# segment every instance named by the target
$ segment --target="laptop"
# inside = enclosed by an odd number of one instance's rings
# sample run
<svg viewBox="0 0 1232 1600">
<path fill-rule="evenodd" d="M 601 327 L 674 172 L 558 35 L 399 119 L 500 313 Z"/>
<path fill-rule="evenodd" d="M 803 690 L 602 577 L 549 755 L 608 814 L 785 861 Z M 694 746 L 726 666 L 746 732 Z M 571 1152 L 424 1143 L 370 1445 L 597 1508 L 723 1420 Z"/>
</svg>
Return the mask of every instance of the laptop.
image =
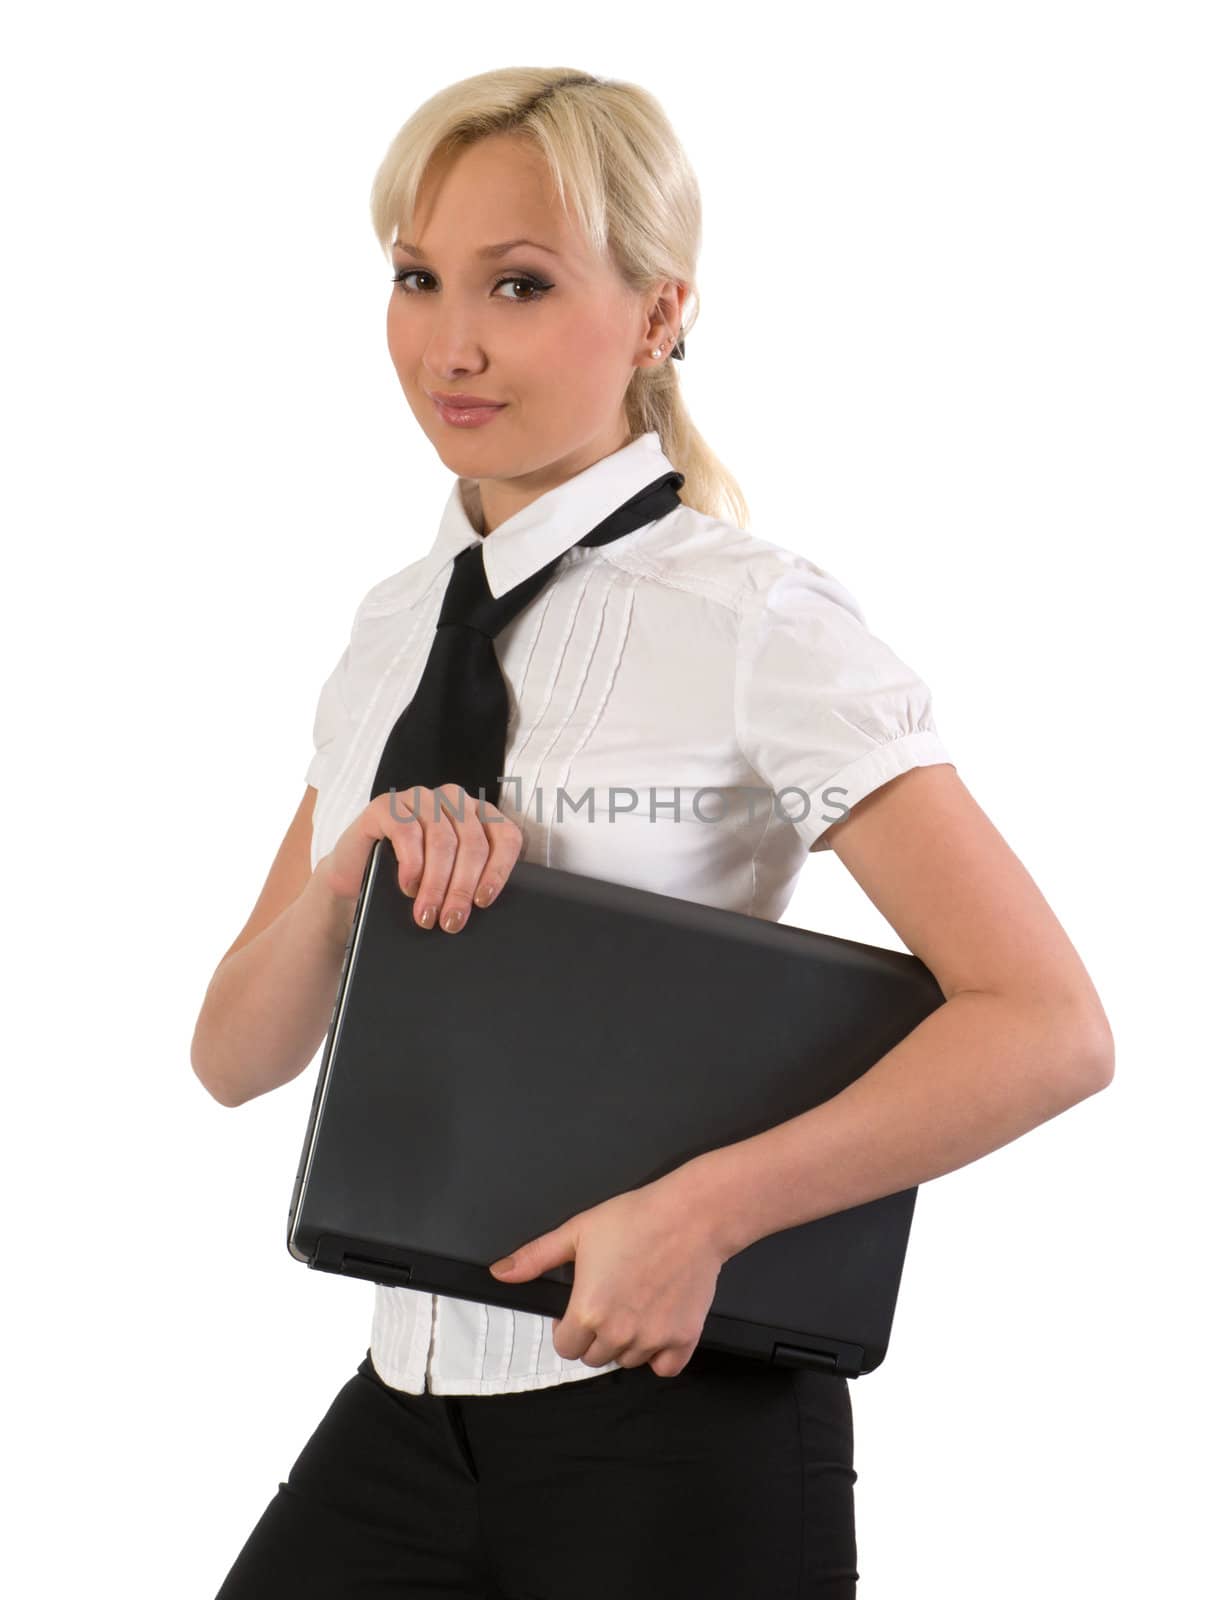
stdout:
<svg viewBox="0 0 1232 1600">
<path fill-rule="evenodd" d="M 503 1286 L 488 1265 L 589 1206 L 651 1182 L 705 1151 L 747 1138 L 814 1107 L 853 1082 L 944 1000 L 934 977 L 916 956 L 521 860 L 490 908 L 475 910 L 457 936 L 415 927 L 389 840 L 376 841 L 363 880 L 321 1061 L 288 1218 L 290 1255 L 315 1269 L 557 1317 L 568 1309 L 574 1262 L 551 1268 L 533 1281 Z M 855 1378 L 878 1367 L 886 1353 L 917 1193 L 914 1187 L 760 1238 L 724 1263 L 697 1347 Z"/>
</svg>

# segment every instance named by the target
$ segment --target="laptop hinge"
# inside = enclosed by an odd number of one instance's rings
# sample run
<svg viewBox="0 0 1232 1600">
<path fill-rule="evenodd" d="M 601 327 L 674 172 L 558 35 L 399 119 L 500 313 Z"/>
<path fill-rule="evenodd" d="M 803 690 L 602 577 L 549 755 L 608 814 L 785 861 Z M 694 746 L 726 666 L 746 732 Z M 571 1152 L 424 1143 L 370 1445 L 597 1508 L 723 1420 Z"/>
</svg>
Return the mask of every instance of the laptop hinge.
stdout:
<svg viewBox="0 0 1232 1600">
<path fill-rule="evenodd" d="M 835 1350 L 816 1350 L 776 1340 L 771 1361 L 793 1366 L 801 1366 L 833 1374 L 856 1375 L 860 1369 L 858 1353 L 854 1348 L 845 1350 L 843 1361 Z"/>
<path fill-rule="evenodd" d="M 396 1287 L 412 1287 L 412 1269 L 343 1250 L 339 1270 L 346 1275 L 369 1279 L 384 1285 Z"/>
</svg>

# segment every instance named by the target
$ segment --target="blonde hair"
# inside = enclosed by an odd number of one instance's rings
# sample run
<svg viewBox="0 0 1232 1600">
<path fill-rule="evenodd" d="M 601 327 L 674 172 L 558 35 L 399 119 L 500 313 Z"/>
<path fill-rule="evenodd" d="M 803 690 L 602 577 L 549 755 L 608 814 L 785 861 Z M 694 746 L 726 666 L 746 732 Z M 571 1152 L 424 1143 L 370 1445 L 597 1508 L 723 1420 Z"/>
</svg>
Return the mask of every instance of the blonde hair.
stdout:
<svg viewBox="0 0 1232 1600">
<path fill-rule="evenodd" d="M 530 141 L 543 155 L 565 212 L 575 217 L 597 258 L 606 256 L 635 295 L 647 292 L 659 278 L 688 284 L 696 307 L 701 305 L 694 281 L 701 230 L 701 208 L 697 179 L 658 100 L 637 85 L 569 69 L 514 67 L 485 72 L 448 85 L 426 100 L 399 129 L 374 178 L 370 202 L 372 222 L 387 259 L 400 227 L 408 226 L 424 174 L 438 151 L 447 156 L 489 135 L 512 134 Z M 631 438 L 655 429 L 667 459 L 686 477 L 680 500 L 700 512 L 747 527 L 750 512 L 736 480 L 707 445 L 689 416 L 680 387 L 680 362 L 668 358 L 657 366 L 635 369 L 624 398 L 624 412 Z M 680 329 L 681 341 L 693 323 Z"/>
</svg>

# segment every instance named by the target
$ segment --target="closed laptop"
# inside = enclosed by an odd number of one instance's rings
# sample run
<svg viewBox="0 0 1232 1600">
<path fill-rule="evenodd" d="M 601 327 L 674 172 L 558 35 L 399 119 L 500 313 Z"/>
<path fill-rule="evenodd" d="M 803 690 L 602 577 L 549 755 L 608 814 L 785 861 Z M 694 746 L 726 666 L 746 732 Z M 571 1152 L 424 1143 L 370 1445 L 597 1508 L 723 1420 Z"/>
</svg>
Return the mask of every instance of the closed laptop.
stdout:
<svg viewBox="0 0 1232 1600">
<path fill-rule="evenodd" d="M 475 911 L 457 936 L 414 927 L 390 841 L 380 839 L 368 862 L 324 1048 L 288 1219 L 290 1254 L 317 1269 L 563 1318 L 573 1281 L 571 1261 L 523 1284 L 501 1285 L 488 1265 L 582 1210 L 656 1179 L 705 1151 L 742 1140 L 809 1110 L 851 1084 L 944 1000 L 938 984 L 918 957 L 523 860 L 491 907 Z M 915 1187 L 760 1238 L 723 1264 L 699 1344 L 754 1358 L 855 1376 L 873 1370 L 886 1355 L 917 1192 Z"/>
</svg>

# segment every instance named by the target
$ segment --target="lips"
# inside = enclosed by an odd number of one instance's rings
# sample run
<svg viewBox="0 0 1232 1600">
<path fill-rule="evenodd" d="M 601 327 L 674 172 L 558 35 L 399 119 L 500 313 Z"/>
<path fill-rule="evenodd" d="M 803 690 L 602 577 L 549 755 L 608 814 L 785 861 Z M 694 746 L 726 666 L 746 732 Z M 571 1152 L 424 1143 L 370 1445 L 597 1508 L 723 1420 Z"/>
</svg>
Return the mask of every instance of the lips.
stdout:
<svg viewBox="0 0 1232 1600">
<path fill-rule="evenodd" d="M 504 403 L 493 403 L 487 402 L 471 405 L 447 403 L 433 395 L 433 404 L 441 419 L 452 425 L 467 428 L 478 427 L 495 418 L 505 407 Z"/>
</svg>

